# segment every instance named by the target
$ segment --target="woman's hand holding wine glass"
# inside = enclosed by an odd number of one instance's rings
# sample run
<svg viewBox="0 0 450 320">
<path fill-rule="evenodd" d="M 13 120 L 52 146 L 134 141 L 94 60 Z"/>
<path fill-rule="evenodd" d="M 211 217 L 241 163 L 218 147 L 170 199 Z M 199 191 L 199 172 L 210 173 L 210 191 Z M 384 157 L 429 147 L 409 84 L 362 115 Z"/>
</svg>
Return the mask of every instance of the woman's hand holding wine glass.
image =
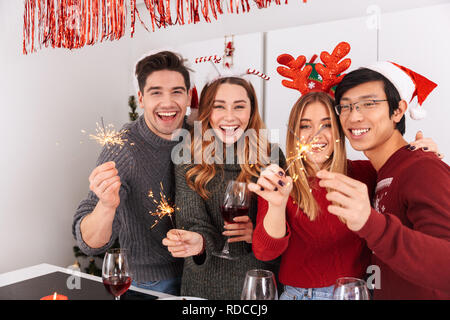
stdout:
<svg viewBox="0 0 450 320">
<path fill-rule="evenodd" d="M 223 235 L 230 237 L 225 244 L 223 252 L 214 252 L 213 255 L 228 259 L 236 259 L 229 254 L 228 243 L 234 242 L 245 241 L 248 243 L 252 243 L 253 224 L 248 215 L 250 200 L 250 195 L 248 191 L 246 183 L 234 181 L 230 181 L 227 187 L 223 203 L 221 207 L 221 213 L 225 223 Z M 166 238 L 163 239 L 162 244 L 165 245 L 174 257 L 188 257 L 198 255 L 204 253 L 205 241 L 202 235 L 196 232 L 179 229 L 172 229 L 167 233 Z"/>
<path fill-rule="evenodd" d="M 251 223 L 250 219 L 242 219 L 242 221 L 246 221 L 243 229 L 242 226 L 236 226 L 236 222 L 239 222 L 241 219 L 236 220 L 235 218 L 238 217 L 248 216 L 248 214 L 250 203 L 250 194 L 246 182 L 230 181 L 227 186 L 222 206 L 220 207 L 222 216 L 225 222 L 226 227 L 228 223 L 228 227 L 236 230 L 226 231 L 222 234 L 226 235 L 229 234 L 241 236 L 247 241 L 251 241 L 251 233 L 248 232 L 250 224 L 253 231 L 253 226 Z M 235 260 L 238 258 L 231 255 L 229 251 L 229 242 L 242 241 L 240 240 L 232 239 L 235 241 L 230 241 L 227 239 L 223 248 L 222 251 L 213 252 L 212 254 L 218 257 L 231 260 Z M 240 229 L 237 232 L 236 229 Z"/>
<path fill-rule="evenodd" d="M 253 228 L 253 224 L 249 216 L 238 216 L 233 219 L 234 223 L 229 223 L 225 221 L 224 227 L 226 230 L 222 234 L 229 237 L 228 242 L 229 243 L 244 241 L 248 243 L 252 243 Z"/>
</svg>

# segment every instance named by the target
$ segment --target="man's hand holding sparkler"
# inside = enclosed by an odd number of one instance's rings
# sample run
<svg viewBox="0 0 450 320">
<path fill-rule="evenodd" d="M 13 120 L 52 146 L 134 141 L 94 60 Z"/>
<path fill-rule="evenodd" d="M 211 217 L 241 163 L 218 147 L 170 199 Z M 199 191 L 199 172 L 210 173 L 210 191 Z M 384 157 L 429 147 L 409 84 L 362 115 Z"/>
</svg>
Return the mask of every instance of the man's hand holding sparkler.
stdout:
<svg viewBox="0 0 450 320">
<path fill-rule="evenodd" d="M 114 162 L 107 162 L 95 168 L 89 177 L 90 186 L 90 190 L 96 194 L 99 200 L 96 206 L 92 212 L 84 217 L 80 225 L 81 234 L 84 241 L 90 248 L 100 248 L 109 242 L 112 234 L 112 226 L 114 219 L 116 210 L 120 202 L 119 191 L 121 184 L 117 169 Z"/>
<path fill-rule="evenodd" d="M 112 162 L 107 162 L 99 166 L 94 169 L 89 177 L 90 186 L 90 190 L 96 194 L 99 199 L 99 201 L 105 208 L 114 209 L 114 210 L 118 207 L 120 202 L 119 191 L 121 184 L 119 174 L 118 176 L 118 171 L 115 167 L 115 163 L 111 161 Z"/>
<path fill-rule="evenodd" d="M 189 231 L 180 229 L 172 229 L 167 232 L 166 238 L 162 239 L 162 244 L 167 247 L 167 248 L 173 257 L 182 257 L 182 258 L 199 255 L 204 252 L 204 239 L 202 235 L 196 232 Z"/>
<path fill-rule="evenodd" d="M 256 184 L 251 182 L 248 186 L 249 190 L 257 194 L 269 203 L 269 207 L 263 222 L 264 228 L 269 235 L 274 238 L 283 238 L 286 234 L 286 205 L 293 186 L 293 181 L 291 177 L 287 176 L 284 171 L 279 166 L 272 164 L 263 171 Z"/>
<path fill-rule="evenodd" d="M 367 186 L 363 183 L 339 173 L 329 172 L 325 170 L 322 170 L 317 173 L 317 176 L 320 180 L 319 184 L 321 187 L 333 189 L 327 193 L 326 198 L 334 204 L 328 205 L 328 211 L 337 216 L 343 218 L 348 228 L 353 231 L 358 231 L 364 226 L 368 219 L 371 212 L 371 206 Z"/>
</svg>

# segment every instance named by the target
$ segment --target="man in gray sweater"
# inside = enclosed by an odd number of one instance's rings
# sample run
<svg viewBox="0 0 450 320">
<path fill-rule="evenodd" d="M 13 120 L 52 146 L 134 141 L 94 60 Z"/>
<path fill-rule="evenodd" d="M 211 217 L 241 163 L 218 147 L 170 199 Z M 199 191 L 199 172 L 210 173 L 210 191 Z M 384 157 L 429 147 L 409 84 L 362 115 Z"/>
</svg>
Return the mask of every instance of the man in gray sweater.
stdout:
<svg viewBox="0 0 450 320">
<path fill-rule="evenodd" d="M 81 202 L 75 214 L 72 229 L 78 245 L 83 252 L 89 255 L 94 255 L 102 253 L 112 246 L 118 237 L 122 248 L 128 249 L 130 267 L 135 285 L 157 291 L 178 295 L 183 265 L 183 260 L 174 258 L 161 243 L 169 229 L 173 228 L 170 219 L 163 219 L 153 227 L 156 218 L 149 213 L 157 211 L 155 202 L 149 196 L 150 190 L 158 202 L 162 183 L 165 197 L 173 199 L 174 189 L 174 177 L 171 151 L 178 141 L 171 141 L 172 134 L 175 130 L 185 126 L 185 117 L 186 109 L 191 100 L 190 80 L 188 70 L 184 65 L 181 57 L 171 52 L 165 51 L 148 56 L 139 61 L 136 66 L 136 75 L 139 86 L 138 99 L 140 108 L 144 108 L 144 114 L 137 120 L 124 126 L 125 132 L 122 137 L 125 141 L 124 145 L 105 145 L 97 162 L 97 166 L 89 177 L 90 191 L 86 199 Z"/>
</svg>

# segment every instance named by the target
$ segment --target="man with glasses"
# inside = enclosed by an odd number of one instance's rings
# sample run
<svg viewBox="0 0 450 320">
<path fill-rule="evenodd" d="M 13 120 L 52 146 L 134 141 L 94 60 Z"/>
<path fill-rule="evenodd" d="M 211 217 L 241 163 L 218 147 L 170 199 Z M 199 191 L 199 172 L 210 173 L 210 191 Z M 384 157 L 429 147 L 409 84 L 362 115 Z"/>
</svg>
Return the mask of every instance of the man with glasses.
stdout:
<svg viewBox="0 0 450 320">
<path fill-rule="evenodd" d="M 367 245 L 373 252 L 372 265 L 379 266 L 381 282 L 374 289 L 374 299 L 450 299 L 450 175 L 449 166 L 432 153 L 420 151 L 412 153 L 407 150 L 408 145 L 403 136 L 405 129 L 405 112 L 412 97 L 417 94 L 420 105 L 436 85 L 427 79 L 401 66 L 387 62 L 380 62 L 371 67 L 358 69 L 346 75 L 336 89 L 335 96 L 337 105 L 336 109 L 343 129 L 353 148 L 364 152 L 378 173 L 377 185 L 371 206 L 366 186 L 362 183 L 340 174 L 321 171 L 316 175 L 321 179 L 320 186 L 331 189 L 326 198 L 332 202 L 328 208 L 329 212 L 343 218 L 348 228 L 352 230 L 367 241 Z"/>
</svg>

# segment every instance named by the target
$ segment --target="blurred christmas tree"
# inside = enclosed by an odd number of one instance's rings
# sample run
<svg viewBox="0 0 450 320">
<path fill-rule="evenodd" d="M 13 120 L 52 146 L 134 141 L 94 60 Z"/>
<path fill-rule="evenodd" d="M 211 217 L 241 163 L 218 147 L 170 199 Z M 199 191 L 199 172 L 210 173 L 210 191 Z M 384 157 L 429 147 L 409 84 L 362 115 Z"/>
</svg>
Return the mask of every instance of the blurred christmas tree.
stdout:
<svg viewBox="0 0 450 320">
<path fill-rule="evenodd" d="M 103 260 L 105 254 L 104 253 L 99 255 L 93 256 L 88 256 L 81 251 L 78 246 L 74 246 L 73 249 L 74 254 L 76 258 L 76 263 L 80 268 L 81 270 L 81 264 L 80 263 L 79 258 L 85 259 L 89 259 L 89 264 L 84 268 L 84 272 L 93 275 L 101 277 L 102 275 L 102 268 L 101 264 Z M 120 244 L 118 240 L 116 240 L 114 244 L 111 248 L 120 248 Z M 99 268 L 96 263 L 96 258 L 100 259 L 101 261 L 99 262 L 100 266 Z"/>
<path fill-rule="evenodd" d="M 129 96 L 128 104 L 132 111 L 133 112 L 129 112 L 129 117 L 131 121 L 134 121 L 138 119 L 139 115 L 137 112 L 135 112 L 137 108 L 135 97 L 136 96 L 133 95 Z"/>
</svg>

